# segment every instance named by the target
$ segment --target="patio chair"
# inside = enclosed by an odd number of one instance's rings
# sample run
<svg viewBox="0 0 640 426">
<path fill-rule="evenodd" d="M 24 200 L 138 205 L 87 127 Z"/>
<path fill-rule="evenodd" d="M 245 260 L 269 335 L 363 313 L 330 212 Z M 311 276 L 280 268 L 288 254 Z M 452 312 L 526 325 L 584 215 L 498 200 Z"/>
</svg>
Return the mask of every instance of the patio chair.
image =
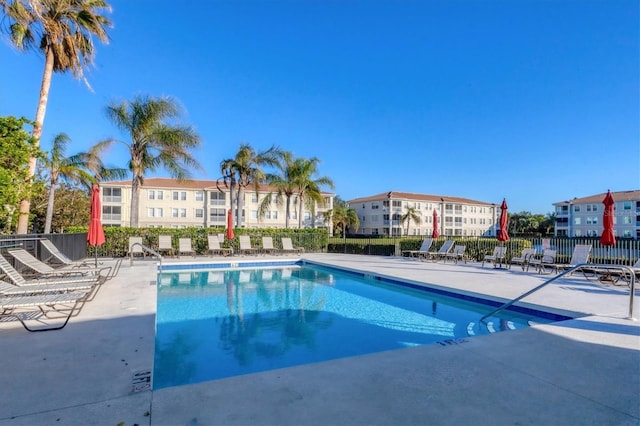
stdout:
<svg viewBox="0 0 640 426">
<path fill-rule="evenodd" d="M 440 248 L 436 251 L 431 251 L 427 253 L 424 257 L 431 260 L 436 261 L 440 259 L 444 259 L 447 253 L 450 251 L 454 244 L 454 240 L 445 240 Z"/>
<path fill-rule="evenodd" d="M 183 254 L 191 254 L 194 258 L 196 257 L 196 253 L 192 248 L 192 243 L 191 238 L 180 238 L 179 241 L 178 256 L 181 256 Z"/>
<path fill-rule="evenodd" d="M 541 262 L 538 269 L 538 273 L 545 273 L 546 269 L 549 268 L 550 272 L 558 273 L 562 270 L 567 270 L 581 264 L 586 264 L 588 261 L 592 247 L 592 244 L 577 244 L 574 248 L 571 259 L 568 264 L 549 263 Z M 582 271 L 583 273 L 586 271 Z"/>
<path fill-rule="evenodd" d="M 46 263 L 50 263 L 53 267 L 60 266 L 77 267 L 92 266 L 91 263 L 86 260 L 74 261 L 67 256 L 58 249 L 50 240 L 46 239 L 41 239 L 39 241 L 44 253 L 48 254 L 48 256 L 42 260 Z"/>
<path fill-rule="evenodd" d="M 463 260 L 465 264 L 466 263 L 466 259 L 464 255 L 465 255 L 466 247 L 465 245 L 455 245 L 453 250 L 451 252 L 447 252 L 444 257 L 444 259 L 445 263 L 449 258 L 457 264 L 459 260 Z"/>
<path fill-rule="evenodd" d="M 421 247 L 417 250 L 406 250 L 402 252 L 402 254 L 407 256 L 408 257 L 418 258 L 422 255 L 427 255 L 431 246 L 433 242 L 433 238 L 425 238 L 422 242 Z"/>
<path fill-rule="evenodd" d="M 145 256 L 146 258 L 146 253 L 142 247 L 143 243 L 142 241 L 142 237 L 129 237 L 128 256 L 132 258 L 137 254 L 142 255 L 144 259 Z"/>
<path fill-rule="evenodd" d="M 498 264 L 501 265 L 505 263 L 506 250 L 507 250 L 506 246 L 500 245 L 495 247 L 492 255 L 485 255 L 482 262 L 482 267 L 484 267 L 485 262 L 493 263 L 494 269 Z"/>
<path fill-rule="evenodd" d="M 249 235 L 240 235 L 239 237 L 240 251 L 241 254 L 257 254 L 258 250 L 258 249 L 251 246 L 250 237 Z"/>
<path fill-rule="evenodd" d="M 208 235 L 208 252 L 212 254 L 217 254 L 225 256 L 229 256 L 233 255 L 233 248 L 224 248 L 220 246 L 219 235 Z"/>
<path fill-rule="evenodd" d="M 273 238 L 271 237 L 263 236 L 262 239 L 262 250 L 263 254 L 276 254 L 276 250 L 273 244 Z"/>
<path fill-rule="evenodd" d="M 172 239 L 170 235 L 159 235 L 158 238 L 158 252 L 161 254 L 166 253 L 170 256 L 174 256 L 174 251 L 172 243 Z"/>
<path fill-rule="evenodd" d="M 59 276 L 50 277 L 42 276 L 38 278 L 28 280 L 17 271 L 4 256 L 0 255 L 0 270 L 15 286 L 25 286 L 35 284 L 44 284 L 49 283 L 62 284 L 85 283 L 101 284 L 107 278 L 101 275 L 95 275 Z"/>
<path fill-rule="evenodd" d="M 292 241 L 290 237 L 282 237 L 281 240 L 282 248 L 282 252 L 285 253 L 293 253 L 300 254 L 304 252 L 304 248 L 296 247 L 293 246 Z"/>
<path fill-rule="evenodd" d="M 521 255 L 516 257 L 512 257 L 508 265 L 509 270 L 513 264 L 518 264 L 522 266 L 523 272 L 524 271 L 529 261 L 535 254 L 535 249 L 531 248 L 526 248 L 522 250 Z"/>
<path fill-rule="evenodd" d="M 32 271 L 30 274 L 36 277 L 66 276 L 91 275 L 103 275 L 107 280 L 113 276 L 112 272 L 116 268 L 111 266 L 105 266 L 89 268 L 90 267 L 67 267 L 53 268 L 52 266 L 41 261 L 24 249 L 20 248 L 8 249 L 8 252 L 15 260 L 19 264 Z M 118 259 L 117 263 L 121 263 L 121 259 Z"/>
<path fill-rule="evenodd" d="M 0 318 L 7 318 L 12 317 L 18 320 L 27 331 L 34 332 L 57 330 L 64 328 L 73 314 L 80 311 L 79 310 L 86 300 L 88 292 L 70 292 L 66 293 L 25 295 L 15 296 L 4 296 L 0 297 Z M 63 319 L 62 324 L 52 325 L 37 328 L 29 327 L 25 321 L 30 318 L 26 315 L 35 309 L 48 319 Z M 61 315 L 51 316 L 51 311 Z M 37 322 L 42 323 L 41 319 L 37 317 Z"/>
<path fill-rule="evenodd" d="M 540 269 L 542 264 L 551 264 L 555 263 L 556 253 L 556 249 L 544 249 L 541 257 L 539 258 L 535 256 L 531 256 L 526 266 L 526 271 L 529 271 L 529 268 L 533 266 L 536 271 Z"/>
</svg>

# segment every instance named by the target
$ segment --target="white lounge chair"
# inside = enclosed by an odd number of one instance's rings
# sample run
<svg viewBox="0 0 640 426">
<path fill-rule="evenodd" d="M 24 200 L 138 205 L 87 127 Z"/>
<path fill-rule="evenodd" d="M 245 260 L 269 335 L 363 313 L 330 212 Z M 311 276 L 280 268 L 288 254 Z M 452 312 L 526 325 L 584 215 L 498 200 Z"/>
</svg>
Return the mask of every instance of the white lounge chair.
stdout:
<svg viewBox="0 0 640 426">
<path fill-rule="evenodd" d="M 507 248 L 503 244 L 495 247 L 492 255 L 485 255 L 482 262 L 482 267 L 484 267 L 485 262 L 493 263 L 494 267 L 497 267 L 498 264 L 502 265 L 505 261 L 506 252 Z"/>
<path fill-rule="evenodd" d="M 34 284 L 43 284 L 50 283 L 62 284 L 83 283 L 100 284 L 104 281 L 105 277 L 98 275 L 63 276 L 47 277 L 43 276 L 40 278 L 28 280 L 15 269 L 4 256 L 0 255 L 0 270 L 14 285 L 23 286 Z"/>
<path fill-rule="evenodd" d="M 44 253 L 49 255 L 42 261 L 50 264 L 55 267 L 59 266 L 76 267 L 93 267 L 94 264 L 85 260 L 74 261 L 67 256 L 58 249 L 50 240 L 46 239 L 41 239 L 39 241 Z"/>
<path fill-rule="evenodd" d="M 417 250 L 406 250 L 401 253 L 409 257 L 417 258 L 421 256 L 426 256 L 429 252 L 430 249 L 433 242 L 433 238 L 425 238 L 422 242 L 421 247 Z"/>
<path fill-rule="evenodd" d="M 116 267 L 108 266 L 94 268 L 84 267 L 66 267 L 54 268 L 36 258 L 30 253 L 24 249 L 20 248 L 8 249 L 8 253 L 14 258 L 16 262 L 22 265 L 32 271 L 34 271 L 31 275 L 38 277 L 95 275 L 101 275 L 108 279 L 113 276 L 112 272 Z M 117 264 L 121 263 L 121 259 L 117 259 Z"/>
<path fill-rule="evenodd" d="M 79 310 L 79 309 L 87 299 L 88 292 L 69 292 L 65 293 L 43 294 L 12 296 L 0 296 L 0 318 L 5 318 L 12 317 L 17 319 L 27 331 L 34 332 L 54 330 L 58 330 L 64 328 L 73 314 Z M 44 316 L 51 319 L 62 318 L 63 324 L 52 325 L 36 328 L 29 327 L 26 323 L 27 314 L 35 310 L 39 311 Z M 55 317 L 51 316 L 51 311 L 61 315 Z M 42 323 L 42 319 L 38 318 L 37 322 Z"/>
<path fill-rule="evenodd" d="M 517 264 L 521 265 L 522 269 L 525 270 L 527 265 L 529 261 L 535 254 L 535 249 L 531 248 L 526 248 L 522 250 L 522 251 L 520 256 L 512 257 L 509 263 L 508 268 L 509 266 L 509 270 L 513 264 Z"/>
<path fill-rule="evenodd" d="M 258 250 L 258 249 L 251 246 L 250 237 L 249 235 L 240 235 L 239 237 L 240 251 L 241 254 L 257 254 Z"/>
<path fill-rule="evenodd" d="M 431 251 L 426 254 L 424 258 L 430 259 L 436 261 L 439 259 L 444 259 L 447 253 L 450 251 L 454 244 L 454 240 L 445 240 L 440 248 L 436 251 Z"/>
<path fill-rule="evenodd" d="M 57 282 L 38 284 L 29 284 L 20 286 L 0 280 L 0 296 L 25 296 L 46 293 L 61 293 L 77 291 L 83 291 L 88 292 L 92 290 L 95 284 L 89 281 L 85 282 L 70 283 L 64 282 Z"/>
<path fill-rule="evenodd" d="M 464 255 L 465 255 L 466 247 L 465 245 L 455 245 L 452 251 L 445 254 L 444 257 L 445 263 L 449 258 L 457 264 L 459 260 L 463 260 L 466 264 L 466 259 Z"/>
<path fill-rule="evenodd" d="M 300 254 L 304 252 L 304 249 L 299 247 L 294 247 L 292 243 L 292 241 L 290 237 L 282 237 L 281 240 L 282 248 L 282 252 L 285 253 L 293 253 Z"/>
<path fill-rule="evenodd" d="M 194 257 L 196 257 L 196 253 L 192 248 L 192 243 L 191 238 L 179 238 L 179 243 L 178 256 L 181 256 L 183 254 L 190 254 Z"/>
<path fill-rule="evenodd" d="M 232 248 L 224 248 L 220 246 L 220 241 L 218 235 L 208 235 L 208 252 L 212 254 L 217 254 L 225 256 L 230 256 L 234 253 Z"/>
<path fill-rule="evenodd" d="M 159 235 L 158 238 L 158 252 L 161 254 L 166 253 L 170 256 L 174 256 L 174 251 L 172 243 L 172 239 L 171 235 Z"/>
<path fill-rule="evenodd" d="M 578 265 L 587 263 L 589 258 L 592 247 L 592 244 L 577 244 L 574 248 L 571 259 L 568 264 L 549 263 L 543 262 L 539 265 L 538 270 L 539 273 L 543 273 L 546 272 L 547 268 L 552 272 L 558 273 L 562 270 L 570 269 Z"/>
<path fill-rule="evenodd" d="M 276 250 L 273 244 L 273 238 L 271 237 L 263 236 L 262 239 L 262 250 L 263 254 L 275 254 Z"/>
</svg>

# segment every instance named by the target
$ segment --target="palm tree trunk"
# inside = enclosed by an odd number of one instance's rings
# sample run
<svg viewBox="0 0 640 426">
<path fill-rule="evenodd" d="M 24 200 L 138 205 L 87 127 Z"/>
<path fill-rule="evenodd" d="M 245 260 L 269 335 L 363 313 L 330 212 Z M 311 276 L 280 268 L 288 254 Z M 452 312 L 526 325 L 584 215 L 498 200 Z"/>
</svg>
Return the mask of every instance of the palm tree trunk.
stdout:
<svg viewBox="0 0 640 426">
<path fill-rule="evenodd" d="M 298 198 L 299 208 L 298 225 L 299 229 L 302 229 L 302 220 L 304 201 L 304 195 L 303 193 L 299 193 Z"/>
<path fill-rule="evenodd" d="M 55 185 L 52 181 L 49 193 L 47 208 L 45 225 L 44 230 L 44 234 L 49 234 L 51 230 L 53 212 L 54 208 Z"/>
<path fill-rule="evenodd" d="M 285 229 L 289 229 L 290 213 L 290 197 L 288 194 L 286 197 L 286 204 Z"/>
<path fill-rule="evenodd" d="M 139 180 L 137 176 L 134 176 L 132 183 L 132 192 L 130 214 L 130 227 L 134 228 L 138 228 L 139 224 L 139 198 L 140 194 L 139 187 Z"/>
<path fill-rule="evenodd" d="M 236 182 L 235 178 L 231 178 L 229 187 L 230 189 L 229 194 L 230 192 L 230 207 L 232 211 L 232 218 L 234 222 L 235 223 L 232 223 L 233 226 L 237 226 L 237 205 L 238 204 L 233 201 L 236 200 Z"/>
<path fill-rule="evenodd" d="M 237 210 L 237 219 L 238 227 L 243 227 L 242 213 L 244 206 L 244 188 L 240 183 L 238 191 Z"/>
<path fill-rule="evenodd" d="M 47 48 L 46 58 L 42 81 L 40 90 L 39 99 L 34 126 L 32 134 L 35 140 L 35 145 L 39 146 L 46 110 L 53 71 L 54 59 L 53 52 Z M 16 234 L 26 234 L 28 230 L 30 207 L 30 197 L 20 201 L 20 206 Z M 35 173 L 37 161 L 37 157 L 32 157 L 29 162 L 29 179 L 32 180 Z"/>
</svg>

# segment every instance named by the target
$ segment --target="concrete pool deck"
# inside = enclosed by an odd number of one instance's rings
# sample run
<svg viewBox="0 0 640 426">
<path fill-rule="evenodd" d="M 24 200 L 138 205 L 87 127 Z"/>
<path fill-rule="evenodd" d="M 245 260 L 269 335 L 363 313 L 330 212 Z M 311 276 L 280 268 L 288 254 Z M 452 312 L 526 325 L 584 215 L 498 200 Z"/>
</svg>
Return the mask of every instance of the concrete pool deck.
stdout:
<svg viewBox="0 0 640 426">
<path fill-rule="evenodd" d="M 591 282 L 579 276 L 563 278 L 525 299 L 523 303 L 549 311 L 582 313 L 579 319 L 458 340 L 450 344 L 415 347 L 153 391 L 146 390 L 142 379 L 153 367 L 156 290 L 155 261 L 136 260 L 132 268 L 125 260 L 118 276 L 106 283 L 92 301 L 62 330 L 28 334 L 17 321 L 0 322 L 0 339 L 2 347 L 0 425 L 363 425 L 382 424 L 479 425 L 580 425 L 585 424 L 640 425 L 640 322 L 628 319 L 629 293 L 627 288 Z M 408 258 L 306 253 L 303 258 L 316 262 L 424 283 L 505 301 L 524 293 L 550 277 L 514 270 L 483 268 L 478 263 L 450 264 L 413 261 Z M 248 256 L 233 258 L 238 261 L 256 259 Z M 221 259 L 199 257 L 198 261 L 213 261 Z M 636 296 L 635 317 L 640 314 Z M 166 258 L 165 263 L 181 261 Z"/>
</svg>

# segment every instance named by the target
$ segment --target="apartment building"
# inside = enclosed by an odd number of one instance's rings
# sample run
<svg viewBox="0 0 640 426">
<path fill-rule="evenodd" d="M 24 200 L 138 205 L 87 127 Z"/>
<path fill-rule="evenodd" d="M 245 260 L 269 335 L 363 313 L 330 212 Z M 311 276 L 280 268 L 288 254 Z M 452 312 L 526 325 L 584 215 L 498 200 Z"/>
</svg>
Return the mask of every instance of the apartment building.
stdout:
<svg viewBox="0 0 640 426">
<path fill-rule="evenodd" d="M 499 229 L 498 221 L 500 214 L 499 205 L 458 197 L 436 195 L 418 194 L 392 191 L 371 196 L 354 199 L 348 202 L 350 207 L 356 210 L 360 221 L 359 234 L 374 235 L 392 235 L 396 236 L 405 235 L 431 235 L 433 228 L 433 210 L 437 212 L 439 232 L 443 236 L 496 236 Z M 402 218 L 411 207 L 420 218 L 420 224 L 413 221 L 403 223 Z"/>
<path fill-rule="evenodd" d="M 603 201 L 607 193 L 601 193 L 585 197 L 554 203 L 556 218 L 554 235 L 562 237 L 597 237 L 602 234 L 603 226 L 602 221 L 604 209 Z M 612 192 L 614 202 L 614 233 L 616 237 L 640 239 L 640 190 Z"/>
<path fill-rule="evenodd" d="M 140 192 L 138 211 L 139 227 L 182 228 L 191 227 L 226 227 L 227 211 L 232 208 L 229 187 L 214 180 L 191 180 L 182 182 L 169 178 L 146 178 Z M 243 208 L 240 219 L 236 221 L 236 227 L 255 228 L 285 228 L 286 223 L 285 206 L 273 203 L 262 219 L 258 214 L 258 208 L 265 196 L 275 190 L 263 184 L 256 193 L 253 187 L 245 190 Z M 130 215 L 132 196 L 132 181 L 112 181 L 101 183 L 102 221 L 104 226 L 130 226 Z M 312 210 L 303 208 L 302 228 L 329 227 L 323 216 L 323 212 L 333 208 L 334 193 L 323 193 L 325 202 L 323 206 L 317 205 Z M 291 202 L 291 209 L 288 228 L 298 228 L 298 197 L 294 195 Z"/>
</svg>

